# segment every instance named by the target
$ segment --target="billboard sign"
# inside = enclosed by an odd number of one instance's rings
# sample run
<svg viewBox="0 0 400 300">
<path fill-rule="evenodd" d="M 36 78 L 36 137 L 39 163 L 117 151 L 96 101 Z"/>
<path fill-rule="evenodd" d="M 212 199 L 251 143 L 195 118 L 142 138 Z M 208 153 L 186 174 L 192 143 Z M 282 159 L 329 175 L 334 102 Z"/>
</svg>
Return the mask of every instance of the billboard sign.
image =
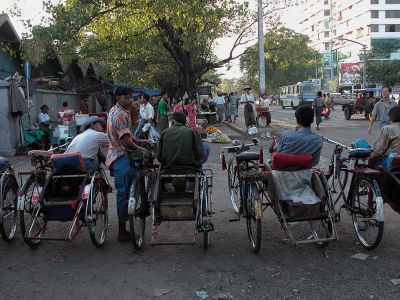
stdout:
<svg viewBox="0 0 400 300">
<path fill-rule="evenodd" d="M 361 62 L 357 62 L 353 63 L 342 63 L 340 66 L 340 85 L 353 85 L 358 84 L 362 82 L 362 70 L 363 66 Z"/>
</svg>

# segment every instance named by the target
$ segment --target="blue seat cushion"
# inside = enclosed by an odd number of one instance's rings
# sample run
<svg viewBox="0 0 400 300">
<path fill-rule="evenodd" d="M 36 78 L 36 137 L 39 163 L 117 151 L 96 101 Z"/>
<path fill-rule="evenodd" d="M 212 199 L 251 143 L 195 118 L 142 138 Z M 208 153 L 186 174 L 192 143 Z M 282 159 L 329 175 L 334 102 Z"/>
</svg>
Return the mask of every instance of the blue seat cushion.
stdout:
<svg viewBox="0 0 400 300">
<path fill-rule="evenodd" d="M 6 167 L 10 164 L 9 160 L 7 158 L 3 157 L 0 156 L 0 170 Z"/>
<path fill-rule="evenodd" d="M 86 172 L 86 167 L 81 156 L 80 152 L 70 152 L 72 153 L 55 154 L 51 156 L 50 160 L 55 170 L 60 170 L 68 168 L 70 169 L 72 168 L 79 172 Z"/>
</svg>

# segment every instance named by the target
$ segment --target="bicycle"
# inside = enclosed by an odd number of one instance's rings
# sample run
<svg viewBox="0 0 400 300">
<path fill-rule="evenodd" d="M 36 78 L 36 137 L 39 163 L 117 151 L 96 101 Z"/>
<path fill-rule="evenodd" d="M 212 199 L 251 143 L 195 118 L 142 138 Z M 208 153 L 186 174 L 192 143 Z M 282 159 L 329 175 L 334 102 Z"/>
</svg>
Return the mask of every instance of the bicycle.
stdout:
<svg viewBox="0 0 400 300">
<path fill-rule="evenodd" d="M 235 155 L 229 162 L 228 171 L 228 183 L 231 202 L 235 212 L 247 219 L 246 222 L 247 231 L 251 248 L 255 254 L 259 251 L 261 244 L 261 222 L 263 207 L 263 199 L 266 194 L 262 183 L 256 180 L 251 180 L 252 175 L 256 177 L 263 165 L 263 156 L 262 147 L 260 146 L 260 153 L 252 152 L 248 152 L 251 146 L 258 146 L 258 139 L 253 139 L 251 144 L 241 144 L 237 141 L 233 141 L 233 146 L 221 147 L 220 151 L 224 162 L 224 150 Z"/>
<path fill-rule="evenodd" d="M 18 214 L 17 205 L 17 193 L 19 187 L 14 172 L 13 168 L 9 160 L 3 157 L 0 157 L 0 195 L 1 199 L 0 204 L 0 233 L 2 237 L 5 242 L 11 242 L 15 235 L 17 224 L 17 218 Z"/>
<path fill-rule="evenodd" d="M 330 139 L 323 137 L 325 141 L 334 144 L 335 148 L 331 157 L 329 168 L 326 177 L 331 194 L 334 195 L 333 199 L 336 221 L 340 221 L 340 209 L 345 209 L 352 217 L 353 226 L 357 237 L 361 244 L 367 249 L 372 250 L 379 246 L 383 235 L 384 223 L 384 219 L 383 200 L 380 188 L 377 181 L 377 177 L 383 173 L 378 170 L 369 168 L 365 162 L 372 150 L 366 149 L 354 149 Z M 344 157 L 341 156 L 344 149 L 349 150 L 349 157 Z M 347 193 L 345 191 L 349 179 L 349 175 L 351 175 L 349 186 Z M 339 203 L 342 198 L 343 204 Z M 348 163 L 352 163 L 351 167 Z"/>
</svg>

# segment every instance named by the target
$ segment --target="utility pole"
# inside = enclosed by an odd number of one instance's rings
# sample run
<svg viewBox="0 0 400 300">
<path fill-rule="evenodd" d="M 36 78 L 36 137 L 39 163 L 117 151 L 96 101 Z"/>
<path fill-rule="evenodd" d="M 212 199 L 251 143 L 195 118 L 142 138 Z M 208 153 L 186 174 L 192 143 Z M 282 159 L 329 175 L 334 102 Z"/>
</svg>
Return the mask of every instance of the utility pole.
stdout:
<svg viewBox="0 0 400 300">
<path fill-rule="evenodd" d="M 258 33 L 259 55 L 259 93 L 260 95 L 266 92 L 265 90 L 266 88 L 266 83 L 265 64 L 264 43 L 263 22 L 263 11 L 262 0 L 258 0 Z"/>
</svg>

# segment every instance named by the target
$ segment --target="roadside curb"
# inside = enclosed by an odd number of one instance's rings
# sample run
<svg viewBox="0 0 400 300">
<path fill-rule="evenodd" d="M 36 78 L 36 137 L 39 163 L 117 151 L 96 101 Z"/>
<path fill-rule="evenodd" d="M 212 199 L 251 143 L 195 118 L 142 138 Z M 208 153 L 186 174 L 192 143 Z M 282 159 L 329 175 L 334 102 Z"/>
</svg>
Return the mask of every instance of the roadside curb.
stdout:
<svg viewBox="0 0 400 300">
<path fill-rule="evenodd" d="M 229 123 L 225 121 L 223 121 L 223 124 L 231 129 L 236 132 L 240 134 L 244 134 L 244 135 L 248 133 L 244 130 L 235 125 L 232 125 L 232 123 Z"/>
</svg>

